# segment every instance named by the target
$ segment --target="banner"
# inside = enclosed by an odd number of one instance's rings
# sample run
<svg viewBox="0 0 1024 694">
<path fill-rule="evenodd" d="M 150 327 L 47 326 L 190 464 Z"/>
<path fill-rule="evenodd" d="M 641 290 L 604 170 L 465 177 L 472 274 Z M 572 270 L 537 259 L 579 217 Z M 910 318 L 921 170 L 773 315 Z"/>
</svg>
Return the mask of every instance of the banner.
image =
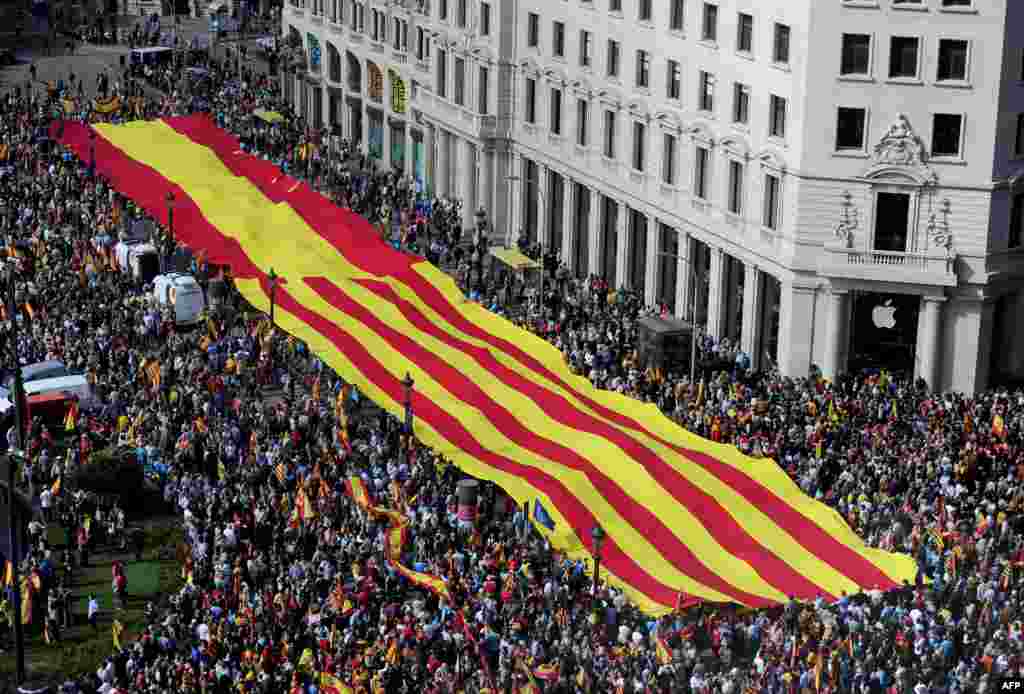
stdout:
<svg viewBox="0 0 1024 694">
<path fill-rule="evenodd" d="M 772 460 L 748 458 L 731 445 L 713 443 L 684 430 L 653 405 L 593 387 L 588 380 L 572 373 L 557 348 L 465 298 L 451 278 L 421 259 L 391 249 L 364 218 L 337 207 L 305 185 L 281 173 L 273 164 L 239 152 L 239 142 L 204 115 L 95 127 L 97 168 L 124 194 L 161 222 L 166 221 L 165 193 L 175 191 L 174 230 L 183 244 L 207 251 L 210 262 L 231 267 L 240 293 L 258 310 L 270 310 L 269 267 L 276 271 L 276 325 L 303 342 L 341 377 L 395 417 L 403 417 L 406 373 L 413 378 L 412 402 L 415 437 L 474 477 L 496 483 L 519 504 L 540 502 L 551 518 L 551 529 L 536 525 L 556 549 L 592 567 L 594 527 L 603 528 L 606 538 L 601 549 L 601 579 L 620 587 L 651 616 L 670 613 L 683 593 L 687 604 L 703 601 L 761 607 L 799 600 L 831 599 L 876 587 L 885 591 L 914 580 L 917 568 L 913 558 L 867 547 L 834 510 L 808 496 Z M 88 127 L 70 122 L 61 140 L 80 157 L 89 157 Z"/>
<path fill-rule="evenodd" d="M 367 62 L 368 95 L 370 99 L 377 103 L 383 103 L 384 82 L 382 70 L 374 62 Z"/>
<path fill-rule="evenodd" d="M 407 97 L 406 86 L 400 75 L 395 70 L 389 70 L 389 74 L 391 82 L 391 97 L 392 111 L 399 114 L 405 114 L 407 107 Z"/>
</svg>

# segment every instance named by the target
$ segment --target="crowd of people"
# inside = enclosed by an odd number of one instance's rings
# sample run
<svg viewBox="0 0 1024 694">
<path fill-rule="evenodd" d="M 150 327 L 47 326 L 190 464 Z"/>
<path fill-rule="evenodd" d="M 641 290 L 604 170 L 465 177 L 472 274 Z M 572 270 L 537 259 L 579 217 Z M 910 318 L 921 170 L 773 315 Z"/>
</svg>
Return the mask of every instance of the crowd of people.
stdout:
<svg viewBox="0 0 1024 694">
<path fill-rule="evenodd" d="M 731 364 L 698 383 L 638 362 L 635 321 L 649 311 L 633 293 L 592 278 L 552 282 L 541 313 L 516 319 L 560 348 L 570 366 L 597 385 L 654 403 L 688 430 L 777 461 L 806 493 L 835 508 L 870 545 L 913 555 L 920 568 L 915 585 L 757 611 L 707 604 L 656 618 L 639 613 L 617 589 L 601 583 L 594 590 L 585 565 L 559 557 L 498 488 L 481 484 L 474 525 L 459 522 L 456 494 L 461 472 L 405 434 L 401 423 L 371 407 L 301 343 L 279 333 L 231 292 L 197 329 L 181 331 L 139 283 L 110 260 L 109 245 L 146 215 L 108 186 L 93 168 L 45 140 L 53 110 L 41 94 L 10 93 L 0 103 L 0 228 L 12 273 L 0 281 L 0 295 L 15 297 L 5 308 L 1 353 L 17 352 L 21 365 L 56 359 L 89 378 L 95 401 L 56 427 L 30 421 L 23 446 L 31 459 L 21 476 L 25 491 L 49 499 L 20 572 L 49 641 L 77 617 L 113 630 L 112 656 L 94 673 L 68 673 L 66 692 L 343 692 L 533 692 L 692 692 L 700 694 L 827 692 L 942 694 L 994 691 L 998 678 L 1024 675 L 1023 583 L 1024 393 L 995 389 L 976 394 L 938 393 L 881 371 L 825 380 L 812 373 L 796 380 L 749 368 L 735 347 L 708 339 L 700 350 Z M 309 130 L 285 106 L 272 79 L 249 72 L 239 82 L 227 66 L 207 61 L 211 114 L 255 153 L 312 182 L 339 203 L 364 214 L 396 245 L 454 269 L 477 299 L 509 315 L 513 293 L 468 276 L 456 201 L 431 201 L 399 172 L 378 169 L 358 148 Z M 134 448 L 141 466 L 161 466 L 161 492 L 184 526 L 181 588 L 149 612 L 145 629 L 125 635 L 114 608 L 84 594 L 65 611 L 77 566 L 104 540 L 119 542 L 118 512 L 105 501 L 74 488 L 75 473 L 106 445 Z M 104 117 L 116 119 L 180 114 L 193 108 L 192 95 L 173 91 L 141 108 Z M 393 516 L 374 512 L 358 490 L 408 523 L 401 552 L 388 549 Z M 166 228 L 150 222 L 165 268 L 183 256 Z M 61 523 L 69 551 L 61 558 L 49 544 L 45 523 Z M 285 125 L 264 125 L 251 117 L 256 107 L 285 113 Z M 117 593 L 130 595 L 131 563 L 111 575 Z M 409 578 L 408 570 L 444 581 L 443 591 Z M 213 277 L 201 255 L 190 260 L 198 277 Z M 93 117 L 83 98 L 73 116 Z M 269 386 L 283 387 L 284 398 L 265 397 Z"/>
</svg>

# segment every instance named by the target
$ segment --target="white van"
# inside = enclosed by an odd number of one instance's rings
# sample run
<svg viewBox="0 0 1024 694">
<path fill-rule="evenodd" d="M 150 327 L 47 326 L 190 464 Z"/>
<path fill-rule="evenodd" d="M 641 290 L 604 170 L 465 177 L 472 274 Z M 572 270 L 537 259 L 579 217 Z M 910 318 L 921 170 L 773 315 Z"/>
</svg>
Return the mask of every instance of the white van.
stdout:
<svg viewBox="0 0 1024 694">
<path fill-rule="evenodd" d="M 122 273 L 129 274 L 135 279 L 144 283 L 150 282 L 159 273 L 160 267 L 159 256 L 157 250 L 153 245 L 136 239 L 123 241 L 117 244 L 114 249 L 116 260 Z"/>
<path fill-rule="evenodd" d="M 169 273 L 155 277 L 153 295 L 157 304 L 161 306 L 169 306 L 173 308 L 175 323 L 179 325 L 190 325 L 198 323 L 205 308 L 205 298 L 201 288 L 196 280 L 190 275 L 182 273 Z"/>
</svg>

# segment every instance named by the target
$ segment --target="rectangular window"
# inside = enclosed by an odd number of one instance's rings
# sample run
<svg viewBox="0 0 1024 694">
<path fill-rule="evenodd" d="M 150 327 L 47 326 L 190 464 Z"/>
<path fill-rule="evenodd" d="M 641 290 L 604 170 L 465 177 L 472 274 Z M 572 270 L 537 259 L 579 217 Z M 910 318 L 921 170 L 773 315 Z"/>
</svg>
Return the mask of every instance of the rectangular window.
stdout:
<svg viewBox="0 0 1024 694">
<path fill-rule="evenodd" d="M 459 27 L 464 28 L 468 25 L 468 0 L 458 0 L 458 5 L 457 22 Z"/>
<path fill-rule="evenodd" d="M 565 45 L 565 26 L 563 22 L 559 21 L 555 21 L 553 24 L 552 51 L 555 56 L 560 57 L 564 57 Z"/>
<path fill-rule="evenodd" d="M 650 60 L 649 53 L 644 50 L 637 50 L 636 55 L 636 86 L 644 88 L 649 87 L 649 66 Z"/>
<path fill-rule="evenodd" d="M 962 114 L 934 114 L 933 119 L 931 154 L 934 157 L 959 157 L 961 153 L 962 125 Z"/>
<path fill-rule="evenodd" d="M 701 36 L 703 40 L 713 42 L 717 40 L 717 18 L 718 6 L 710 3 L 704 3 L 703 10 L 702 31 Z"/>
<path fill-rule="evenodd" d="M 439 16 L 442 21 L 446 21 L 448 18 L 448 0 L 439 0 Z"/>
<path fill-rule="evenodd" d="M 777 22 L 774 26 L 773 61 L 778 64 L 788 64 L 790 61 L 790 39 L 791 31 L 789 26 Z"/>
<path fill-rule="evenodd" d="M 550 129 L 553 134 L 560 135 L 562 131 L 562 91 L 556 88 L 552 88 L 550 94 L 551 99 L 550 110 Z"/>
<path fill-rule="evenodd" d="M 454 102 L 460 106 L 465 106 L 465 80 L 466 76 L 465 65 L 465 60 L 460 57 L 456 57 L 454 61 Z"/>
<path fill-rule="evenodd" d="M 780 205 L 780 179 L 775 174 L 766 174 L 764 181 L 764 201 L 763 218 L 762 222 L 764 227 L 774 230 L 778 228 Z"/>
<path fill-rule="evenodd" d="M 744 13 L 738 13 L 737 26 L 736 50 L 740 52 L 750 53 L 752 50 L 753 28 L 753 19 L 752 15 Z"/>
<path fill-rule="evenodd" d="M 743 165 L 739 162 L 734 160 L 730 160 L 729 165 L 729 180 L 728 211 L 733 214 L 739 215 L 742 211 L 743 183 Z"/>
<path fill-rule="evenodd" d="M 590 32 L 586 30 L 581 30 L 579 35 L 580 49 L 580 54 L 579 61 L 581 67 L 590 67 L 592 59 L 592 36 Z"/>
<path fill-rule="evenodd" d="M 609 11 L 614 12 L 622 12 L 622 5 L 621 0 L 609 0 Z"/>
<path fill-rule="evenodd" d="M 839 107 L 837 113 L 836 150 L 840 151 L 849 150 L 861 151 L 864 147 L 865 141 L 866 109 L 860 108 Z"/>
<path fill-rule="evenodd" d="M 527 43 L 528 47 L 535 47 L 539 46 L 539 24 L 540 18 L 538 14 L 532 12 L 528 14 Z"/>
<path fill-rule="evenodd" d="M 634 121 L 633 144 L 633 169 L 637 171 L 644 171 L 645 163 L 646 131 L 644 123 L 638 121 Z"/>
<path fill-rule="evenodd" d="M 842 39 L 840 75 L 868 75 L 870 71 L 870 58 L 871 36 L 866 34 L 843 34 Z"/>
<path fill-rule="evenodd" d="M 478 112 L 482 115 L 487 115 L 489 111 L 488 105 L 489 103 L 489 69 L 484 66 L 480 66 L 478 74 Z"/>
<path fill-rule="evenodd" d="M 582 147 L 587 147 L 589 138 L 588 129 L 588 121 L 589 103 L 584 99 L 578 99 L 577 103 L 576 136 L 576 144 Z"/>
<path fill-rule="evenodd" d="M 708 72 L 700 71 L 700 80 L 698 100 L 700 110 L 709 112 L 714 110 L 714 96 L 715 76 Z"/>
<path fill-rule="evenodd" d="M 682 31 L 684 27 L 684 0 L 671 0 L 669 22 L 669 29 L 673 31 Z"/>
<path fill-rule="evenodd" d="M 695 150 L 695 163 L 693 193 L 696 198 L 703 199 L 707 199 L 708 169 L 710 158 L 709 151 L 707 148 L 698 146 Z"/>
<path fill-rule="evenodd" d="M 942 0 L 942 7 L 966 7 L 968 8 L 972 6 L 973 0 Z"/>
<path fill-rule="evenodd" d="M 437 54 L 437 84 L 436 91 L 438 95 L 443 98 L 447 98 L 447 55 L 445 50 L 438 49 Z"/>
<path fill-rule="evenodd" d="M 652 15 L 652 4 L 651 0 L 638 0 L 638 21 L 651 21 Z"/>
<path fill-rule="evenodd" d="M 915 37 L 892 37 L 890 43 L 889 78 L 917 78 L 918 72 L 919 40 Z"/>
<path fill-rule="evenodd" d="M 734 84 L 733 122 L 745 125 L 749 123 L 749 113 L 750 89 L 747 85 L 738 82 Z"/>
<path fill-rule="evenodd" d="M 606 110 L 604 117 L 605 121 L 604 136 L 604 148 L 603 153 L 606 158 L 615 159 L 616 119 L 616 115 L 614 111 Z"/>
<path fill-rule="evenodd" d="M 956 39 L 939 39 L 939 50 L 937 76 L 937 81 L 967 81 L 968 47 L 968 41 Z"/>
<path fill-rule="evenodd" d="M 531 78 L 526 78 L 525 111 L 524 117 L 527 123 L 536 123 L 536 97 L 537 83 L 535 79 Z"/>
<path fill-rule="evenodd" d="M 487 2 L 482 2 L 480 5 L 480 34 L 483 36 L 489 36 L 491 33 L 491 5 Z"/>
<path fill-rule="evenodd" d="M 786 119 L 787 99 L 773 95 L 770 98 L 770 112 L 769 135 L 773 137 L 781 138 L 785 138 L 786 132 Z"/>
<path fill-rule="evenodd" d="M 670 58 L 667 62 L 666 87 L 666 95 L 668 99 L 677 100 L 681 99 L 681 67 L 679 62 Z"/>
<path fill-rule="evenodd" d="M 672 185 L 676 184 L 676 151 L 677 145 L 676 136 L 670 133 L 665 133 L 663 137 L 662 179 L 665 184 Z"/>
<path fill-rule="evenodd" d="M 612 77 L 618 77 L 619 73 L 620 47 L 618 41 L 612 40 L 608 40 L 607 61 L 607 76 Z"/>
<path fill-rule="evenodd" d="M 1022 241 L 1022 232 L 1024 232 L 1024 193 L 1017 193 L 1012 197 L 1010 228 L 1008 246 L 1012 248 L 1020 246 Z"/>
<path fill-rule="evenodd" d="M 1016 122 L 1015 154 L 1018 157 L 1024 156 L 1024 113 L 1017 115 Z"/>
</svg>

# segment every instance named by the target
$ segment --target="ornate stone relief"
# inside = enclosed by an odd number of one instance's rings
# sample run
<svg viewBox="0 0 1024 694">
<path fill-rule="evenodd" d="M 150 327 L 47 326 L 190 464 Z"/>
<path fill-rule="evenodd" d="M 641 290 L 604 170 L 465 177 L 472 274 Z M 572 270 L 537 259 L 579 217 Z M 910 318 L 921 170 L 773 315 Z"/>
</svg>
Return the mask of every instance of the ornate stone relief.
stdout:
<svg viewBox="0 0 1024 694">
<path fill-rule="evenodd" d="M 930 246 L 935 249 L 944 249 L 947 255 L 951 254 L 952 244 L 952 236 L 948 220 L 950 209 L 950 200 L 947 198 L 942 201 L 938 214 L 934 210 L 930 213 L 928 221 L 927 229 Z"/>
<path fill-rule="evenodd" d="M 845 248 L 852 248 L 854 239 L 854 234 L 858 226 L 858 219 L 857 210 L 852 204 L 852 194 L 848 191 L 844 191 L 842 198 L 842 217 L 835 230 L 835 236 Z"/>
</svg>

